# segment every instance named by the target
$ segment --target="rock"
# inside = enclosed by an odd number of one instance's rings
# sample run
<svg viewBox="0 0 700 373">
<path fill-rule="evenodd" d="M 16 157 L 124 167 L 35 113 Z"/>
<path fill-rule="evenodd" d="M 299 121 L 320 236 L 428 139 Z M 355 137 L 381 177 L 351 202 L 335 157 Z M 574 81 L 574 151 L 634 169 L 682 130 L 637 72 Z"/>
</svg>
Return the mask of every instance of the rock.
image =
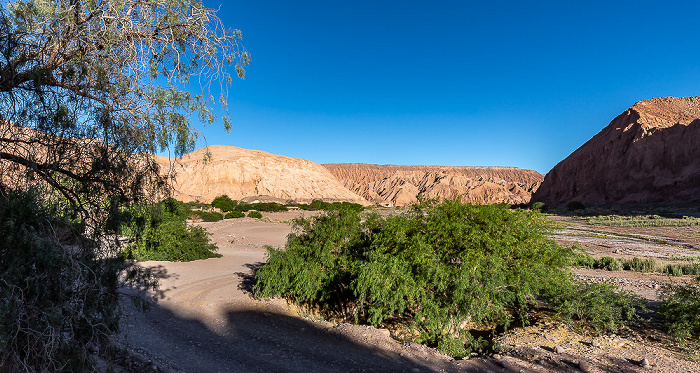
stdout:
<svg viewBox="0 0 700 373">
<path fill-rule="evenodd" d="M 217 196 L 225 194 L 236 200 L 245 199 L 251 201 L 257 199 L 264 202 L 285 202 L 289 200 L 300 202 L 311 202 L 314 198 L 329 201 L 348 201 L 367 205 L 369 203 L 346 188 L 325 168 L 311 161 L 229 146 L 216 145 L 194 151 L 175 160 L 164 157 L 156 157 L 163 173 L 175 172 L 174 186 L 175 190 L 175 198 L 185 201 L 197 200 L 210 201 Z M 212 158 L 205 163 L 205 155 L 208 150 Z"/>
<path fill-rule="evenodd" d="M 640 366 L 644 368 L 648 368 L 650 365 L 649 361 L 645 358 L 640 361 Z"/>
<path fill-rule="evenodd" d="M 592 347 L 600 348 L 601 346 L 601 344 L 600 343 L 596 341 L 592 341 L 591 344 Z"/>
<path fill-rule="evenodd" d="M 565 349 L 561 346 L 558 345 L 554 347 L 554 352 L 558 353 L 556 354 L 560 354 L 564 353 Z"/>
<path fill-rule="evenodd" d="M 575 201 L 585 204 L 662 204 L 700 202 L 700 147 L 696 146 L 700 138 L 700 97 L 663 97 L 638 102 L 613 120 L 610 124 L 549 171 L 531 199 L 551 205 L 563 205 Z"/>
<path fill-rule="evenodd" d="M 535 171 L 521 169 L 514 167 L 457 167 L 435 166 L 411 166 L 356 164 L 323 164 L 328 170 L 349 189 L 367 200 L 382 205 L 400 206 L 415 203 L 418 196 L 430 198 L 459 198 L 463 201 L 482 204 L 503 202 L 511 204 L 528 203 L 531 196 L 543 180 L 543 176 Z"/>
<path fill-rule="evenodd" d="M 502 360 L 498 360 L 498 364 L 502 367 L 506 369 L 510 368 L 512 365 L 510 361 L 506 359 L 500 359 Z"/>
<path fill-rule="evenodd" d="M 590 364 L 585 361 L 580 361 L 578 365 L 579 370 L 583 371 L 584 372 L 591 372 L 592 369 L 591 368 Z"/>
</svg>

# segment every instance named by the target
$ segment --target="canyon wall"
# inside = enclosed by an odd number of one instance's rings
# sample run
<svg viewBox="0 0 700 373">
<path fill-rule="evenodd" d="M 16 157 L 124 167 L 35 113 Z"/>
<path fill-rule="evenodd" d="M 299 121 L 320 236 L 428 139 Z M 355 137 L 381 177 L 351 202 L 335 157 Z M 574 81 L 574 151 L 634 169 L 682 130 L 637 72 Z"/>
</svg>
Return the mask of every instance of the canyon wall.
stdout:
<svg viewBox="0 0 700 373">
<path fill-rule="evenodd" d="M 605 128 L 554 167 L 545 177 L 544 181 L 533 197 L 533 201 L 541 201 L 551 205 L 564 205 L 575 200 L 587 205 L 602 204 L 610 205 L 637 204 L 679 204 L 700 202 L 700 97 L 663 97 L 638 102 L 611 121 Z"/>
<path fill-rule="evenodd" d="M 513 167 L 468 167 L 379 165 L 347 163 L 349 164 L 324 164 L 326 168 L 351 191 L 376 204 L 398 206 L 411 204 L 417 201 L 417 197 L 459 199 L 465 202 L 482 204 L 501 203 L 515 204 L 528 203 L 532 194 L 542 181 L 543 176 L 535 171 L 521 169 Z"/>
</svg>

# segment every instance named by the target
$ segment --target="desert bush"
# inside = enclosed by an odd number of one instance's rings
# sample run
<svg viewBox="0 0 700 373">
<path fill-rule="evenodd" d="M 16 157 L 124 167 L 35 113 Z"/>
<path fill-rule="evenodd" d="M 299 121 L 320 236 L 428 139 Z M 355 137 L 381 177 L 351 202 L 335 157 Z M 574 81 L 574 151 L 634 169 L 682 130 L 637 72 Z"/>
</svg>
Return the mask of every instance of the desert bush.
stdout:
<svg viewBox="0 0 700 373">
<path fill-rule="evenodd" d="M 261 213 L 261 212 L 254 210 L 252 211 L 250 211 L 247 216 L 250 218 L 253 218 L 260 219 L 263 217 Z"/>
<path fill-rule="evenodd" d="M 543 212 L 547 211 L 548 208 L 544 202 L 534 202 L 531 207 L 534 211 L 535 210 Z"/>
<path fill-rule="evenodd" d="M 245 217 L 245 214 L 243 212 L 237 211 L 233 211 L 228 213 L 223 217 L 226 219 L 236 218 L 240 218 Z"/>
<path fill-rule="evenodd" d="M 258 203 L 254 204 L 254 206 L 255 210 L 263 212 L 275 212 L 288 211 L 287 206 L 273 202 L 269 202 L 265 203 Z"/>
<path fill-rule="evenodd" d="M 205 203 L 198 200 L 194 201 L 192 201 L 185 203 L 190 209 L 200 209 L 212 207 L 210 204 Z"/>
<path fill-rule="evenodd" d="M 363 218 L 357 211 L 349 209 L 333 211 L 324 216 L 295 220 L 295 231 L 289 236 L 285 251 L 268 247 L 269 260 L 256 274 L 255 294 L 259 297 L 283 296 L 293 302 L 318 306 L 325 313 L 375 325 L 401 321 L 414 331 L 416 341 L 442 348 L 455 356 L 463 356 L 481 342 L 469 332 L 473 328 L 494 328 L 498 325 L 507 327 L 516 315 L 523 315 L 537 294 L 554 293 L 570 279 L 566 269 L 572 250 L 557 245 L 546 237 L 549 224 L 538 212 L 521 210 L 510 211 L 506 206 L 472 206 L 453 201 L 446 201 L 438 205 L 423 204 L 402 215 L 383 218 L 373 213 Z"/>
<path fill-rule="evenodd" d="M 576 219 L 584 221 L 591 225 L 617 226 L 620 227 L 661 227 L 670 226 L 674 227 L 695 226 L 700 225 L 700 218 L 688 217 L 689 216 L 678 217 L 674 215 L 641 214 L 623 215 L 613 213 L 605 215 L 581 216 Z"/>
<path fill-rule="evenodd" d="M 630 260 L 623 260 L 623 269 L 635 271 L 640 272 L 655 272 L 657 265 L 655 259 L 653 258 L 642 259 L 638 257 L 635 257 Z"/>
<path fill-rule="evenodd" d="M 211 206 L 219 209 L 224 212 L 229 212 L 234 210 L 238 202 L 233 200 L 226 195 L 216 197 L 211 203 Z"/>
<path fill-rule="evenodd" d="M 102 345 L 107 336 L 118 329 L 117 275 L 124 267 L 124 263 L 116 258 L 96 258 L 96 243 L 84 238 L 85 227 L 74 213 L 67 212 L 61 204 L 46 197 L 45 190 L 11 191 L 0 187 L 0 372 L 23 371 L 85 371 L 91 369 L 93 353 L 88 348 Z"/>
<path fill-rule="evenodd" d="M 617 332 L 622 327 L 640 320 L 638 310 L 645 310 L 645 304 L 643 300 L 631 292 L 620 289 L 610 284 L 601 284 L 584 282 L 579 280 L 569 284 L 560 291 L 546 295 L 545 299 L 553 305 L 558 315 L 562 317 L 567 321 L 581 327 L 590 327 L 597 333 Z"/>
<path fill-rule="evenodd" d="M 330 211 L 345 210 L 347 209 L 359 212 L 364 210 L 364 206 L 356 203 L 346 202 L 335 202 L 331 203 L 320 200 L 314 200 L 309 204 L 297 204 L 295 205 L 301 209 L 306 210 L 318 211 L 316 210 Z"/>
<path fill-rule="evenodd" d="M 254 205 L 246 202 L 241 201 L 241 202 L 238 203 L 235 209 L 235 211 L 244 212 L 250 211 L 250 210 L 254 209 Z"/>
<path fill-rule="evenodd" d="M 216 253 L 217 247 L 211 243 L 210 234 L 203 228 L 199 226 L 187 226 L 186 217 L 190 212 L 186 205 L 173 199 L 168 199 L 158 204 L 144 203 L 134 204 L 129 207 L 129 219 L 124 224 L 123 234 L 133 237 L 136 242 L 124 248 L 123 253 L 127 258 L 141 261 L 150 260 L 188 261 L 222 256 Z"/>
<path fill-rule="evenodd" d="M 224 219 L 224 215 L 220 213 L 216 212 L 204 211 L 192 211 L 192 214 L 198 217 L 204 222 L 214 222 L 219 221 Z"/>
<path fill-rule="evenodd" d="M 700 277 L 695 284 L 687 285 L 673 285 L 665 287 L 661 293 L 662 304 L 658 307 L 657 312 L 664 316 L 668 333 L 684 343 L 689 337 L 700 337 L 700 286 Z"/>
<path fill-rule="evenodd" d="M 667 264 L 664 268 L 663 273 L 674 276 L 695 275 L 700 275 L 700 263 L 678 263 L 674 264 Z"/>
<path fill-rule="evenodd" d="M 583 252 L 575 252 L 571 260 L 571 266 L 587 268 L 592 269 L 596 268 L 597 263 L 596 259 L 587 253 Z"/>
<path fill-rule="evenodd" d="M 604 269 L 610 271 L 619 271 L 623 269 L 622 263 L 616 258 L 605 256 L 601 258 L 597 262 L 595 267 L 600 269 Z"/>
</svg>

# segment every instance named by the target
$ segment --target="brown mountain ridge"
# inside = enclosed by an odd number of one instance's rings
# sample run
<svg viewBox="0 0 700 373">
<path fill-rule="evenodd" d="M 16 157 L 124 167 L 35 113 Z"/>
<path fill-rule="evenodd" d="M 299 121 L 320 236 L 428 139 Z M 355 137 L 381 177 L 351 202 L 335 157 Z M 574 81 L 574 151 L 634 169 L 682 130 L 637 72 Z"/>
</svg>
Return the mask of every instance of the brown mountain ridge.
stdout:
<svg viewBox="0 0 700 373">
<path fill-rule="evenodd" d="M 283 202 L 287 201 L 308 202 L 314 199 L 329 201 L 347 201 L 367 205 L 371 203 L 382 205 L 401 206 L 416 202 L 419 196 L 430 198 L 459 198 L 466 202 L 481 203 L 527 203 L 532 193 L 541 183 L 543 176 L 537 172 L 510 167 L 468 167 L 371 165 L 361 164 L 330 164 L 322 166 L 311 161 L 229 146 L 216 145 L 200 149 L 176 159 L 156 157 L 165 172 L 174 174 L 174 198 L 186 201 L 195 200 L 210 201 L 217 196 L 225 194 L 234 199 L 245 200 L 256 199 Z M 205 162 L 207 150 L 211 155 Z"/>
<path fill-rule="evenodd" d="M 551 205 L 563 205 L 573 201 L 589 204 L 623 205 L 630 204 L 683 204 L 700 202 L 700 97 L 662 97 L 638 102 L 611 121 L 606 127 L 557 165 L 546 175 L 542 184 L 533 197 L 533 201 L 541 201 Z"/>
<path fill-rule="evenodd" d="M 349 190 L 376 204 L 399 206 L 415 203 L 418 197 L 446 199 L 459 199 L 465 202 L 481 204 L 502 203 L 514 204 L 529 203 L 532 193 L 536 191 L 544 176 L 533 170 L 524 170 L 514 167 L 460 167 L 438 166 L 408 166 L 347 163 L 348 164 L 323 164 Z"/>
</svg>

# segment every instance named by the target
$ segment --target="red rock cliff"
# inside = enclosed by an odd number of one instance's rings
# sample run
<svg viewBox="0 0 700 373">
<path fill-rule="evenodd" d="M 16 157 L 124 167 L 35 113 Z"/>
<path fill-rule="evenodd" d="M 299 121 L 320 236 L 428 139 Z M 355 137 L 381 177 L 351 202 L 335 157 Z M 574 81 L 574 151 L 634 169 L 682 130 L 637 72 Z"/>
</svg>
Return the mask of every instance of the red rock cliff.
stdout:
<svg viewBox="0 0 700 373">
<path fill-rule="evenodd" d="M 700 202 L 700 97 L 662 97 L 639 102 L 615 118 L 609 125 L 553 168 L 545 177 L 544 181 L 533 197 L 533 201 L 540 201 L 553 205 L 563 205 L 573 201 L 589 204 L 666 204 Z"/>
</svg>

